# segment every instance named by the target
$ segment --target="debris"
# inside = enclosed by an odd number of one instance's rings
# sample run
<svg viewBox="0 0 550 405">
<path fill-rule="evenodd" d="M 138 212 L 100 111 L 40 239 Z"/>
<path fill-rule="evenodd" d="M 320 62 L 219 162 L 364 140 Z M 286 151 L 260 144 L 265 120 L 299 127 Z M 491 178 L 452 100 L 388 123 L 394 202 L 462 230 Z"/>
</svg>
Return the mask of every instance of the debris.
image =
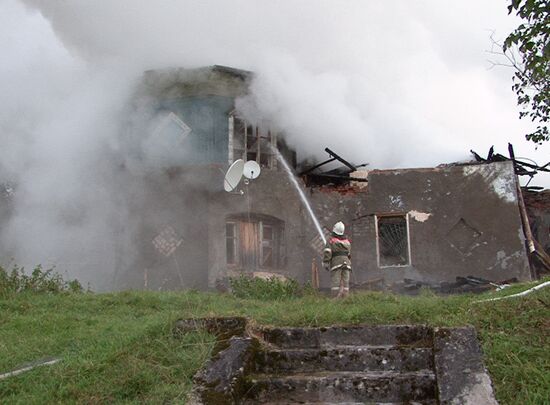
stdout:
<svg viewBox="0 0 550 405">
<path fill-rule="evenodd" d="M 37 367 L 55 364 L 62 360 L 59 358 L 48 358 L 46 359 L 38 360 L 19 368 L 3 374 L 0 374 L 0 380 L 15 376 L 31 370 Z"/>
<path fill-rule="evenodd" d="M 319 278 L 319 274 L 317 262 L 315 258 L 313 258 L 312 261 L 312 273 L 311 277 L 312 277 L 311 283 L 313 288 L 317 290 L 318 290 L 320 285 Z"/>
<path fill-rule="evenodd" d="M 329 148 L 325 148 L 325 152 L 330 156 L 330 158 L 299 173 L 299 176 L 307 176 L 306 182 L 308 185 L 313 182 L 317 185 L 321 185 L 331 183 L 338 185 L 342 184 L 346 184 L 351 181 L 362 182 L 367 182 L 367 178 L 355 177 L 351 177 L 350 174 L 357 171 L 357 169 L 368 165 L 368 163 L 357 165 L 353 165 L 338 155 Z M 337 160 L 345 166 L 328 171 L 312 173 L 315 170 L 329 163 L 336 161 Z"/>
<path fill-rule="evenodd" d="M 385 278 L 382 277 L 374 279 L 368 280 L 358 285 L 354 284 L 353 287 L 355 289 L 360 289 L 377 291 L 381 291 L 385 289 L 384 279 Z"/>
<path fill-rule="evenodd" d="M 428 288 L 437 293 L 447 294 L 464 293 L 482 293 L 494 288 L 499 291 L 510 286 L 510 284 L 519 281 L 515 278 L 499 282 L 495 282 L 481 278 L 472 276 L 463 277 L 457 276 L 455 282 L 449 282 L 433 283 L 406 278 L 401 286 L 402 291 L 405 292 L 415 294 L 422 288 Z"/>
<path fill-rule="evenodd" d="M 497 284 L 485 279 L 472 276 L 468 276 L 465 278 L 461 277 L 457 277 L 457 281 L 463 281 L 466 283 L 473 285 L 490 285 L 494 287 L 496 287 L 497 291 L 501 290 L 507 287 L 509 287 L 509 284 L 503 283 Z"/>
<path fill-rule="evenodd" d="M 508 147 L 511 156 L 509 158 L 503 155 L 494 152 L 494 147 L 490 148 L 487 158 L 482 157 L 473 150 L 470 151 L 474 156 L 477 162 L 483 163 L 487 163 L 507 161 L 512 161 L 517 175 L 527 175 L 532 178 L 536 174 L 540 171 L 546 172 L 550 172 L 550 162 L 549 162 L 542 166 L 538 166 L 535 162 L 531 163 L 527 162 L 526 163 L 524 158 L 516 158 L 513 152 L 513 147 L 510 143 Z"/>
</svg>

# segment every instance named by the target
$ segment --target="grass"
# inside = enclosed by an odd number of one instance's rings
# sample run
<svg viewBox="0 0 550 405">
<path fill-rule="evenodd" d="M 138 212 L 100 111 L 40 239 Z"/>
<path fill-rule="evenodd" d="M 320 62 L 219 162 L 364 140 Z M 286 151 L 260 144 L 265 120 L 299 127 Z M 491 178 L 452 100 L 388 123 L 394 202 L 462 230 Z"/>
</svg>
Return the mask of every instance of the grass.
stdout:
<svg viewBox="0 0 550 405">
<path fill-rule="evenodd" d="M 473 303 L 481 298 L 510 294 L 526 288 L 530 285 L 525 283 L 497 293 L 441 297 L 425 292 L 415 298 L 374 292 L 355 293 L 340 302 L 316 295 L 270 300 L 239 298 L 226 294 L 193 292 L 126 292 L 102 294 L 62 292 L 52 293 L 25 291 L 0 298 L 0 375 L 28 362 L 47 357 L 59 357 L 63 361 L 51 366 L 39 367 L 21 375 L 0 380 L 0 403 L 21 404 L 64 403 L 93 404 L 167 403 L 174 404 L 185 403 L 192 376 L 208 357 L 213 345 L 212 337 L 198 332 L 185 335 L 182 339 L 173 338 L 171 331 L 173 321 L 182 317 L 245 315 L 258 324 L 285 326 L 315 326 L 355 323 L 389 324 L 394 323 L 420 323 L 438 326 L 475 325 L 482 343 L 486 363 L 494 383 L 497 397 L 501 404 L 546 404 L 550 395 L 550 289 L 539 290 L 529 296 L 488 303 Z"/>
</svg>

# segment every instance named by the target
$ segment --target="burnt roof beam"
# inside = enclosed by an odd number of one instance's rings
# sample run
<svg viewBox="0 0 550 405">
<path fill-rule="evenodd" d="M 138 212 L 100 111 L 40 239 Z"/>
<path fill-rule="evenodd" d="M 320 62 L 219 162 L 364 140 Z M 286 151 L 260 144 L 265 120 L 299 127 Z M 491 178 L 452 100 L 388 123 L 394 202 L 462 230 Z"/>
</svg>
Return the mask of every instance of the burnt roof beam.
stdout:
<svg viewBox="0 0 550 405">
<path fill-rule="evenodd" d="M 312 167 L 300 173 L 299 172 L 299 176 L 305 175 L 322 166 L 335 160 L 337 159 L 333 157 L 333 158 L 327 160 Z"/>
<path fill-rule="evenodd" d="M 325 150 L 329 155 L 338 160 L 343 164 L 349 168 L 350 168 L 351 171 L 356 171 L 357 169 L 356 167 L 342 158 L 327 147 Z"/>
<path fill-rule="evenodd" d="M 312 177 L 327 178 L 332 179 L 336 179 L 349 181 L 364 182 L 368 182 L 368 179 L 362 178 L 358 178 L 350 177 L 346 175 L 337 175 L 331 174 L 314 173 L 309 175 Z"/>
</svg>

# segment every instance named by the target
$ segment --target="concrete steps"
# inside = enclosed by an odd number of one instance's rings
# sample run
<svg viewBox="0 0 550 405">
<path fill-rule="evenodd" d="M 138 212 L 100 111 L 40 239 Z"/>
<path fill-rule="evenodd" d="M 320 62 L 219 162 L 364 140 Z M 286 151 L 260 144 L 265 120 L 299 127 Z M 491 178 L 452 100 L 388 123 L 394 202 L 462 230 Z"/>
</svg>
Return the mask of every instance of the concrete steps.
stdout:
<svg viewBox="0 0 550 405">
<path fill-rule="evenodd" d="M 428 348 L 356 346 L 344 346 L 344 347 L 304 349 L 276 349 L 263 351 L 256 356 L 256 372 L 265 374 L 298 373 L 313 372 L 321 370 L 330 371 L 407 371 L 433 370 L 433 350 Z"/>
<path fill-rule="evenodd" d="M 426 401 L 418 401 L 396 402 L 332 402 L 327 402 L 325 401 L 319 402 L 266 402 L 261 405 L 439 405 L 436 400 L 428 400 Z M 243 405 L 251 405 L 257 402 L 243 402 Z"/>
<path fill-rule="evenodd" d="M 245 379 L 247 404 L 279 404 L 304 403 L 319 404 L 326 403 L 339 404 L 368 403 L 395 404 L 415 402 L 429 404 L 436 404 L 437 390 L 433 359 L 433 330 L 421 326 L 353 326 L 347 327 L 313 328 L 282 328 L 266 329 L 262 331 L 263 347 L 256 355 L 252 371 Z"/>
<path fill-rule="evenodd" d="M 250 325 L 240 318 L 217 319 L 205 318 L 178 321 L 174 330 L 175 336 L 200 328 L 216 335 L 219 340 L 210 359 L 194 377 L 195 386 L 189 400 L 190 405 L 292 405 L 299 404 L 322 405 L 356 405 L 360 404 L 397 405 L 499 405 L 494 397 L 490 378 L 482 362 L 482 353 L 473 328 L 433 328 L 420 325 L 352 326 L 339 326 L 324 328 L 260 328 Z"/>
<path fill-rule="evenodd" d="M 433 347 L 433 329 L 425 326 L 393 325 L 384 325 L 380 326 L 350 326 L 319 328 L 281 328 L 263 329 L 262 337 L 265 342 L 281 348 L 312 348 L 342 346 L 354 346 L 361 345 L 390 347 L 394 346 Z"/>
<path fill-rule="evenodd" d="M 264 403 L 278 397 L 285 401 L 299 402 L 327 400 L 338 403 L 353 401 L 377 401 L 381 402 L 425 400 L 433 399 L 435 395 L 435 377 L 433 372 L 359 372 L 340 371 L 336 372 L 322 372 L 281 376 L 267 375 L 260 376 L 256 375 L 251 377 L 252 388 L 248 393 L 249 398 L 254 398 L 259 403 Z"/>
</svg>

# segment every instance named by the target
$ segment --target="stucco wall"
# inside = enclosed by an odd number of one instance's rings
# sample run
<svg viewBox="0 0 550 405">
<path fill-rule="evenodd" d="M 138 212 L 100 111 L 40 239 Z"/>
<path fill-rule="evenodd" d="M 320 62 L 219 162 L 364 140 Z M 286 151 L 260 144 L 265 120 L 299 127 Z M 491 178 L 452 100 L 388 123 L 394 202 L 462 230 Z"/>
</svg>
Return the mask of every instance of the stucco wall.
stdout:
<svg viewBox="0 0 550 405">
<path fill-rule="evenodd" d="M 225 229 L 226 217 L 238 214 L 258 214 L 274 217 L 284 222 L 286 264 L 276 269 L 258 269 L 258 270 L 271 271 L 303 281 L 309 276 L 303 271 L 312 262 L 307 263 L 308 257 L 305 250 L 305 242 L 310 235 L 305 227 L 305 210 L 299 200 L 297 193 L 284 172 L 277 170 L 264 169 L 260 177 L 247 185 L 242 182 L 236 190 L 243 190 L 244 194 L 234 193 L 226 193 L 222 188 L 222 177 L 218 176 L 219 191 L 212 193 L 208 204 L 209 220 L 208 224 L 209 232 L 209 285 L 214 287 L 216 279 L 224 278 L 227 274 Z"/>
<path fill-rule="evenodd" d="M 328 226 L 341 218 L 348 225 L 353 244 L 354 281 L 358 283 L 381 278 L 388 284 L 399 282 L 406 278 L 429 282 L 454 281 L 456 276 L 475 276 L 497 281 L 516 277 L 521 280 L 530 280 L 528 264 L 524 244 L 515 188 L 513 169 L 509 162 L 484 165 L 450 166 L 441 168 L 376 171 L 369 172 L 367 191 L 356 195 L 346 194 L 339 197 L 331 196 L 326 190 L 315 194 L 316 210 Z M 383 268 L 378 265 L 375 222 L 376 214 L 408 214 L 410 245 L 410 265 Z"/>
<path fill-rule="evenodd" d="M 208 216 L 207 206 L 208 192 L 202 184 L 208 184 L 208 176 L 196 169 L 178 173 L 157 172 L 149 174 L 146 179 L 140 179 L 140 189 L 134 191 L 134 199 L 128 201 L 128 208 L 132 214 L 133 220 L 127 225 L 135 228 L 128 230 L 135 238 L 125 246 L 115 246 L 119 259 L 114 287 L 118 289 L 141 288 L 156 290 L 193 289 L 206 289 L 208 276 L 207 260 L 209 252 L 207 248 L 208 234 L 207 230 Z M 158 249 L 152 241 L 157 238 L 165 244 L 174 244 L 175 250 L 171 254 L 167 247 Z M 163 231 L 168 234 L 162 235 Z"/>
</svg>

